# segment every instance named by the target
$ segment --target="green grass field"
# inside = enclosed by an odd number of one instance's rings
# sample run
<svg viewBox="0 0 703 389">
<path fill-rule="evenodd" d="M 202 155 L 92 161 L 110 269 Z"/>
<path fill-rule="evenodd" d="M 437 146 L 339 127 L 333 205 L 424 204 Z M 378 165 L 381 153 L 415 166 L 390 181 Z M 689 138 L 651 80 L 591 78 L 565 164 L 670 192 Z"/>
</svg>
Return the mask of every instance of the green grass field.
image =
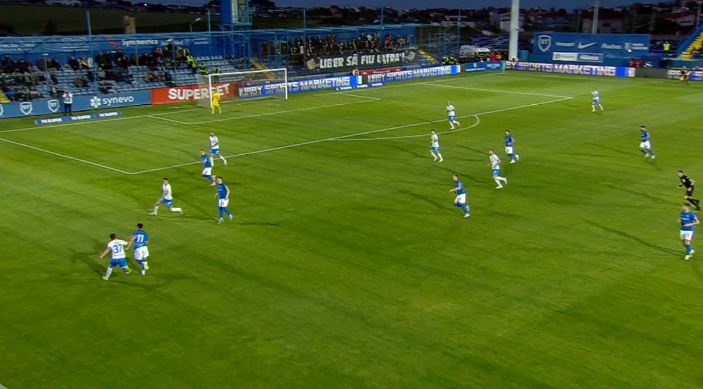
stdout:
<svg viewBox="0 0 703 389">
<path fill-rule="evenodd" d="M 695 388 L 703 387 L 703 269 L 697 260 L 684 262 L 677 221 L 682 199 L 675 172 L 680 168 L 703 181 L 702 85 L 683 86 L 673 81 L 593 78 L 506 72 L 399 83 L 376 89 L 294 95 L 290 99 L 226 104 L 221 116 L 191 106 L 125 108 L 124 119 L 34 128 L 30 120 L 0 121 L 0 206 L 2 259 L 0 263 L 0 384 L 10 388 L 128 388 L 235 387 L 239 388 L 598 387 Z M 107 283 L 100 278 L 107 262 L 96 259 L 113 231 L 125 238 L 142 221 L 151 235 L 151 271 L 145 276 L 115 272 Z M 214 167 L 231 186 L 235 222 L 217 225 L 214 192 L 200 175 L 197 155 L 212 130 L 217 132 L 230 165 Z M 503 158 L 503 128 L 513 129 L 521 162 L 503 168 L 510 184 L 502 191 L 495 190 L 486 154 L 493 147 Z M 428 151 L 430 128 L 447 131 L 444 106 L 449 99 L 456 105 L 465 130 L 441 135 L 444 164 L 433 163 Z M 176 204 L 186 213 L 147 216 L 165 175 L 172 181 Z M 473 217 L 466 220 L 453 204 L 451 173 L 460 172 L 467 186 Z M 638 151 L 640 123 L 649 127 L 657 159 L 647 162 Z M 606 112 L 590 113 L 590 88 L 600 88 Z"/>
</svg>

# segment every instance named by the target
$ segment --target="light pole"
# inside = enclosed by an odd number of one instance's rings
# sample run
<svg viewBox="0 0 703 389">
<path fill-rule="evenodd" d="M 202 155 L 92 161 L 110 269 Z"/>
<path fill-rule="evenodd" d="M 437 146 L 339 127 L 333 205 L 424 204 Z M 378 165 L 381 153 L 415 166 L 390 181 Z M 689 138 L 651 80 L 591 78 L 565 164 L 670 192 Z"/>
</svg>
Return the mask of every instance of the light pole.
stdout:
<svg viewBox="0 0 703 389">
<path fill-rule="evenodd" d="M 193 31 L 193 25 L 202 20 L 202 18 L 200 17 L 198 17 L 192 21 L 189 25 L 190 32 L 192 33 Z"/>
<path fill-rule="evenodd" d="M 598 22 L 599 14 L 600 0 L 594 0 L 594 8 L 592 24 L 591 33 L 593 34 L 597 34 L 598 32 Z"/>
<path fill-rule="evenodd" d="M 510 31 L 509 49 L 508 60 L 517 59 L 518 55 L 518 44 L 520 25 L 519 26 L 520 14 L 520 0 L 512 0 L 511 10 Z"/>
</svg>

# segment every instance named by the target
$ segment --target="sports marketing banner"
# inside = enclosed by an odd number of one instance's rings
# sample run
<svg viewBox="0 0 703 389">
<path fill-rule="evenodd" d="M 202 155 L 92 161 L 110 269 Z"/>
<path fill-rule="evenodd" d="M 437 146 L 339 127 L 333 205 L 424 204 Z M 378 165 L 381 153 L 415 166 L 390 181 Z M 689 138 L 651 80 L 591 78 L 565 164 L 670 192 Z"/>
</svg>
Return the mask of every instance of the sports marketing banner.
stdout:
<svg viewBox="0 0 703 389">
<path fill-rule="evenodd" d="M 533 53 L 538 54 L 546 54 L 559 53 L 563 55 L 566 53 L 580 53 L 592 55 L 599 54 L 608 57 L 626 58 L 646 56 L 649 52 L 650 40 L 650 35 L 646 34 L 592 34 L 570 33 L 539 32 L 534 34 L 533 39 Z"/>
<path fill-rule="evenodd" d="M 703 71 L 696 71 L 698 70 L 690 71 L 689 69 L 688 74 L 688 79 L 692 81 L 702 81 L 703 79 Z M 681 75 L 680 70 L 682 69 L 671 69 L 667 70 L 667 78 L 674 79 L 680 79 Z"/>
<path fill-rule="evenodd" d="M 623 77 L 635 77 L 635 69 L 627 67 L 620 67 L 593 65 L 566 64 L 522 62 L 517 62 L 513 63 L 508 63 L 508 68 L 513 70 L 553 73 L 596 76 Z"/>
<path fill-rule="evenodd" d="M 360 84 L 361 76 L 345 76 L 341 77 L 332 77 L 313 79 L 290 81 L 288 83 L 288 93 L 296 93 L 329 89 L 348 89 L 357 87 Z M 247 98 L 267 96 L 284 94 L 286 83 L 270 83 L 264 84 L 240 85 L 238 91 L 240 98 Z"/>
<path fill-rule="evenodd" d="M 308 59 L 305 65 L 308 70 L 320 70 L 352 68 L 359 67 L 382 66 L 389 66 L 402 65 L 414 62 L 417 58 L 417 53 L 412 50 L 399 52 L 375 54 L 353 54 L 346 56 L 327 56 Z"/>
<path fill-rule="evenodd" d="M 465 72 L 491 71 L 499 71 L 505 68 L 505 61 L 490 61 L 488 62 L 471 62 L 465 64 Z"/>
<path fill-rule="evenodd" d="M 462 73 L 461 65 L 447 65 L 443 66 L 439 66 L 391 72 L 380 74 L 369 74 L 367 77 L 367 83 L 384 83 L 389 82 L 434 77 L 450 75 L 456 75 Z"/>
<path fill-rule="evenodd" d="M 102 94 L 74 96 L 72 108 L 73 111 L 83 111 L 97 109 L 106 109 L 138 105 L 146 105 L 151 104 L 151 96 L 149 91 L 136 91 L 129 93 Z M 13 118 L 37 115 L 49 115 L 63 112 L 64 106 L 60 99 L 42 99 L 25 102 L 20 102 L 0 104 L 0 118 Z"/>
</svg>

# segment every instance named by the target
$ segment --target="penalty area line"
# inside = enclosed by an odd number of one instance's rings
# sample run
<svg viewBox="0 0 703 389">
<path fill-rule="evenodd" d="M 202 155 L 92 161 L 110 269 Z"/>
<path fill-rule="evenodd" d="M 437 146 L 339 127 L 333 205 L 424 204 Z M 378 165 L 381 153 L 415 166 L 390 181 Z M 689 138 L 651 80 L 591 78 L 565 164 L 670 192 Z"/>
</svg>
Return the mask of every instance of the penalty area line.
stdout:
<svg viewBox="0 0 703 389">
<path fill-rule="evenodd" d="M 124 174 L 130 174 L 130 172 L 120 169 L 98 163 L 67 155 L 49 150 L 33 146 L 18 142 L 3 138 L 0 138 L 0 141 L 8 143 L 13 145 L 22 147 L 41 152 L 62 158 L 90 165 L 112 171 L 117 172 Z"/>
</svg>

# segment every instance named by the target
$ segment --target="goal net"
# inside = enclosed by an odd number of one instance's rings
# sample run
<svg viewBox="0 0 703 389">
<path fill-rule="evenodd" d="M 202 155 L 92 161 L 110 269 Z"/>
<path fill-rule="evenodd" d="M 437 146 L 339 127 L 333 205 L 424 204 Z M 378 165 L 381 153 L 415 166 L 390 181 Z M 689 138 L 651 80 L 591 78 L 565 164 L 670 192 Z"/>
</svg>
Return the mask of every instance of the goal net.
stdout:
<svg viewBox="0 0 703 389">
<path fill-rule="evenodd" d="M 240 99 L 268 97 L 266 98 L 273 98 L 288 99 L 288 78 L 287 69 L 286 68 L 274 69 L 243 71 L 222 73 L 203 75 L 196 75 L 200 92 L 202 93 L 197 93 L 195 100 L 197 106 L 210 108 L 212 104 L 211 96 L 213 91 L 217 91 L 220 96 L 220 101 L 222 102 Z"/>
</svg>

